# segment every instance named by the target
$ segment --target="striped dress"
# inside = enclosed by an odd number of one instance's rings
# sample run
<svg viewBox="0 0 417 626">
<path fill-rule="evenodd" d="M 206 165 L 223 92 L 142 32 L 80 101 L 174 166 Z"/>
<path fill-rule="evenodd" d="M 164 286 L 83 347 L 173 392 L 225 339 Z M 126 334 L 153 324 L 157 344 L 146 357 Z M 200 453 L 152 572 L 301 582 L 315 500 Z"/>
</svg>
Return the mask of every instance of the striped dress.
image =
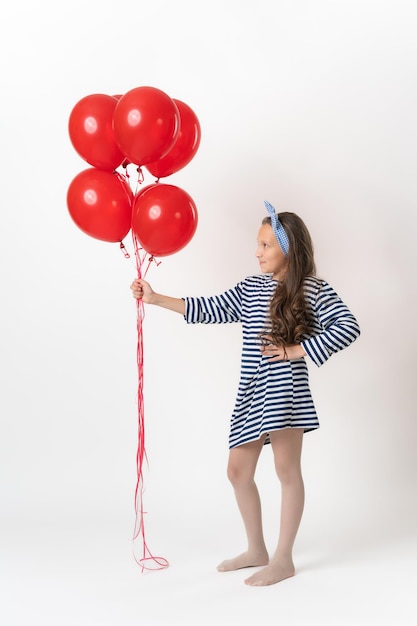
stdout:
<svg viewBox="0 0 417 626">
<path fill-rule="evenodd" d="M 270 300 L 278 283 L 271 276 L 263 274 L 248 277 L 221 295 L 210 297 L 185 297 L 185 319 L 187 323 L 219 323 L 240 322 L 242 326 L 243 343 L 242 347 L 240 380 L 230 426 L 229 447 L 233 448 L 266 435 L 265 443 L 269 443 L 269 432 L 288 427 L 302 428 L 306 432 L 318 428 L 319 424 L 309 385 L 307 364 L 304 358 L 293 360 L 272 362 L 261 354 L 259 335 L 265 328 Z M 355 318 L 334 290 L 327 282 L 315 277 L 308 277 L 305 281 L 305 294 L 307 306 L 311 308 L 314 320 L 313 333 L 302 342 L 304 350 L 317 366 L 321 365 L 334 353 L 346 347 L 360 335 L 360 328 Z"/>
</svg>

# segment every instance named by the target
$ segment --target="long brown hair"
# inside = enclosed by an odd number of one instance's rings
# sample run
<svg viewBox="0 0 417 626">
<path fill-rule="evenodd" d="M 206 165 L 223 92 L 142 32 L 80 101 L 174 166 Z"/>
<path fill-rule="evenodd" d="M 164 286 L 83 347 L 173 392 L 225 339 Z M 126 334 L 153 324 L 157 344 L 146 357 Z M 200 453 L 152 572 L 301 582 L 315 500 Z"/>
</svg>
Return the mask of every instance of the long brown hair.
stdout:
<svg viewBox="0 0 417 626">
<path fill-rule="evenodd" d="M 312 239 L 308 230 L 302 219 L 293 212 L 283 212 L 279 214 L 279 219 L 285 230 L 289 241 L 289 249 L 287 257 L 287 266 L 284 280 L 278 284 L 270 303 L 270 327 L 265 329 L 261 336 L 261 341 L 269 343 L 271 339 L 266 339 L 266 335 L 271 337 L 274 344 L 283 347 L 300 342 L 308 332 L 311 326 L 311 319 L 306 304 L 304 293 L 304 281 L 307 276 L 316 276 L 316 271 Z M 261 224 L 271 224 L 271 217 L 265 217 Z"/>
</svg>

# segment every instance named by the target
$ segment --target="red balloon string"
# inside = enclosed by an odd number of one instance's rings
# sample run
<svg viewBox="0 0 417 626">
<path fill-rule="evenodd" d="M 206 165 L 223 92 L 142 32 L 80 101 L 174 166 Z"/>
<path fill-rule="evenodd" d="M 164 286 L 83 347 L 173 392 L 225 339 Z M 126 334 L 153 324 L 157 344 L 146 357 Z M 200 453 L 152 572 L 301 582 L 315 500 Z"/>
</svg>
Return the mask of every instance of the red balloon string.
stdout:
<svg viewBox="0 0 417 626">
<path fill-rule="evenodd" d="M 129 165 L 133 165 L 127 159 L 121 164 L 122 170 L 116 171 L 116 172 L 124 181 L 128 185 L 132 192 L 134 196 L 137 194 L 140 188 L 144 184 L 145 178 L 141 167 L 136 167 L 136 180 L 132 181 L 132 177 L 129 171 Z"/>
<path fill-rule="evenodd" d="M 142 573 L 146 570 L 160 570 L 169 566 L 169 562 L 164 557 L 154 556 L 148 547 L 145 535 L 144 517 L 146 513 L 143 504 L 144 480 L 143 467 L 144 461 L 148 462 L 145 446 L 144 392 L 144 363 L 143 334 L 144 306 L 142 300 L 137 300 L 137 327 L 138 339 L 137 350 L 138 384 L 137 402 L 138 410 L 138 445 L 136 459 L 137 479 L 134 496 L 135 517 L 135 523 L 133 537 L 133 542 L 140 538 L 142 543 L 142 555 L 137 557 L 134 549 L 134 557 L 136 561 L 142 568 Z M 144 278 L 153 260 L 140 246 L 132 230 L 138 278 Z"/>
<path fill-rule="evenodd" d="M 119 246 L 125 258 L 129 259 L 130 257 L 130 255 L 125 246 L 123 242 L 124 241 L 121 241 Z"/>
<path fill-rule="evenodd" d="M 137 180 L 138 184 L 142 184 L 144 181 L 144 176 L 143 171 L 141 167 L 138 167 L 137 169 L 137 173 L 138 175 Z"/>
</svg>

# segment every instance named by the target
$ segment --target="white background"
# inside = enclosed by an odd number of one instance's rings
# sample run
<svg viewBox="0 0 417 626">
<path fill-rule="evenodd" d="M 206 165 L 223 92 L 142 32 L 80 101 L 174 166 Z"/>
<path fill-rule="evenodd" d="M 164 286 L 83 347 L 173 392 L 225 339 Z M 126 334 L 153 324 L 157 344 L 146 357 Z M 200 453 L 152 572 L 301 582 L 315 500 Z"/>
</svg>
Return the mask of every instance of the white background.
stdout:
<svg viewBox="0 0 417 626">
<path fill-rule="evenodd" d="M 1 141 L 1 271 L 2 319 L 0 611 L 3 624 L 96 625 L 217 624 L 415 624 L 416 490 L 415 328 L 416 210 L 417 6 L 413 0 L 242 0 L 122 2 L 74 0 L 70 3 L 20 1 L 3 7 L 0 38 L 2 64 Z M 238 326 L 187 326 L 180 316 L 148 307 L 144 323 L 146 447 L 149 459 L 145 491 L 146 536 L 151 551 L 171 561 L 168 570 L 143 575 L 132 554 L 137 436 L 136 308 L 129 289 L 136 270 L 115 245 L 90 238 L 75 227 L 66 208 L 66 191 L 73 177 L 88 166 L 74 151 L 68 136 L 68 116 L 78 100 L 92 93 L 121 94 L 140 85 L 154 86 L 192 106 L 202 125 L 201 149 L 186 168 L 164 180 L 189 192 L 199 209 L 198 230 L 187 247 L 150 268 L 147 276 L 155 289 L 175 296 L 216 294 L 256 271 L 255 242 L 266 198 L 280 210 L 295 211 L 306 221 L 314 240 L 319 274 L 333 285 L 358 318 L 363 333 L 357 342 L 319 369 L 310 364 L 311 382 L 322 429 L 306 436 L 303 463 L 307 493 L 305 514 L 296 546 L 297 577 L 270 588 L 254 589 L 242 585 L 246 572 L 218 574 L 214 565 L 244 549 L 244 535 L 226 474 L 228 426 L 239 374 L 240 330 Z M 265 533 L 271 551 L 277 536 L 279 494 L 269 449 L 264 449 L 257 478 L 264 503 Z"/>
</svg>

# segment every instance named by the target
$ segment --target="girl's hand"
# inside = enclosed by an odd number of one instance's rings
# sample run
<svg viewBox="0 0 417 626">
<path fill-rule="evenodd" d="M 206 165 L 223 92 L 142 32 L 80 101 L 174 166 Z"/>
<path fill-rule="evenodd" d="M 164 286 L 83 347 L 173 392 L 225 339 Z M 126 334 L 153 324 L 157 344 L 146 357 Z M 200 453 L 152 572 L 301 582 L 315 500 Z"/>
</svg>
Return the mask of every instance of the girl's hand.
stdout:
<svg viewBox="0 0 417 626">
<path fill-rule="evenodd" d="M 132 283 L 130 287 L 132 291 L 134 299 L 141 299 L 145 303 L 149 304 L 152 303 L 152 299 L 155 294 L 151 287 L 149 283 L 142 279 L 135 279 Z"/>
<path fill-rule="evenodd" d="M 261 354 L 266 357 L 270 357 L 269 360 L 271 362 L 279 361 L 294 360 L 299 359 L 306 355 L 306 353 L 300 343 L 284 347 L 279 347 L 272 344 L 266 346 L 261 346 Z"/>
<path fill-rule="evenodd" d="M 134 298 L 138 300 L 142 300 L 143 303 L 159 306 L 178 313 L 184 316 L 185 314 L 185 301 L 181 298 L 175 298 L 154 292 L 149 283 L 142 279 L 135 279 L 130 286 Z"/>
</svg>

